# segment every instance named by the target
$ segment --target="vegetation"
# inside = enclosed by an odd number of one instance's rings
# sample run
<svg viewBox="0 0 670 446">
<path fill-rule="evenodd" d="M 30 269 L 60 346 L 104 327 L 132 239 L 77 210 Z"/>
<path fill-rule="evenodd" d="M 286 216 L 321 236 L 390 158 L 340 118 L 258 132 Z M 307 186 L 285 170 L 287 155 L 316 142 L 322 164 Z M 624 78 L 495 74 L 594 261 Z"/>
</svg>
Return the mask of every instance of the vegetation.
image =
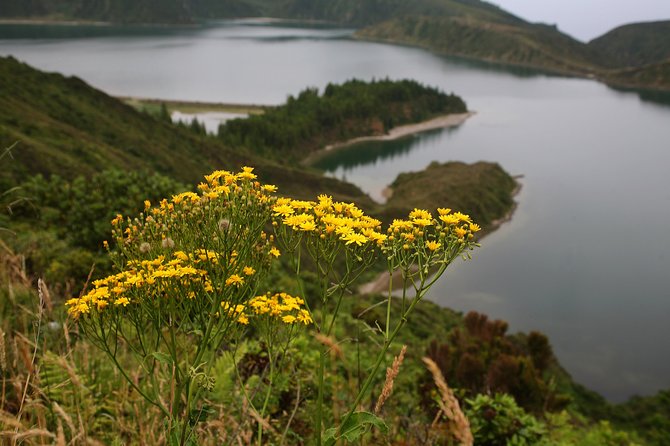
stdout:
<svg viewBox="0 0 670 446">
<path fill-rule="evenodd" d="M 442 339 L 457 337 L 466 330 L 473 338 L 487 341 L 476 348 L 482 356 L 494 358 L 493 350 L 516 354 L 530 366 L 551 373 L 547 365 L 555 361 L 545 337 L 533 333 L 524 341 L 509 339 L 502 330 L 488 330 L 505 324 L 472 314 L 463 319 L 452 312 L 420 300 L 427 276 L 412 266 L 414 259 L 434 257 L 450 244 L 469 238 L 467 216 L 441 209 L 430 226 L 450 228 L 447 233 L 439 231 L 406 237 L 408 225 L 423 229 L 428 212 L 415 210 L 406 222 L 395 221 L 389 234 L 397 236 L 397 242 L 374 230 L 328 231 L 329 215 L 341 206 L 350 217 L 332 215 L 336 226 L 351 221 L 375 223 L 350 204 L 335 203 L 323 195 L 310 207 L 303 201 L 281 199 L 266 201 L 275 187 L 257 184 L 251 169 L 242 170 L 231 183 L 225 173 L 214 173 L 200 187 L 200 194 L 183 193 L 166 200 L 146 203 L 138 218 L 114 218 L 112 257 L 122 272 L 91 283 L 87 293 L 69 301 L 70 315 L 79 317 L 79 328 L 63 316 L 63 294 L 51 292 L 40 282 L 40 300 L 32 292 L 29 276 L 12 250 L 3 245 L 0 275 L 2 282 L 2 377 L 6 387 L 1 418 L 11 429 L 3 434 L 27 444 L 92 440 L 112 444 L 145 441 L 193 444 L 196 436 L 203 445 L 223 442 L 308 444 L 318 433 L 313 416 L 328 426 L 338 419 L 341 427 L 326 431 L 324 442 L 336 435 L 351 439 L 364 436 L 374 443 L 424 444 L 426 439 L 454 435 L 451 418 L 435 417 L 436 409 L 429 401 L 432 390 L 419 357 Z M 508 397 L 460 399 L 477 444 L 506 444 L 508 438 L 544 440 L 551 436 L 562 440 L 575 433 L 566 414 L 559 430 L 549 414 L 547 421 L 527 415 Z M 384 296 L 352 297 L 341 294 L 346 288 L 328 286 L 334 279 L 347 284 L 381 242 L 392 266 L 401 267 L 407 280 L 417 280 L 418 297 L 387 300 Z M 299 316 L 280 313 L 281 320 L 267 319 L 250 298 L 267 285 L 275 290 L 282 285 L 309 298 L 303 302 L 315 324 L 316 337 L 292 325 Z M 200 308 L 208 302 L 219 309 L 220 318 L 208 319 L 225 332 L 225 344 L 204 342 L 209 329 L 190 329 L 213 314 Z M 267 262 L 279 254 L 281 259 L 292 258 L 292 248 L 316 254 L 311 262 L 277 264 L 269 271 Z M 275 215 L 277 236 L 239 237 L 247 232 L 268 227 L 255 219 Z M 204 346 L 212 357 L 203 368 L 186 345 Z M 601 426 L 587 423 L 578 429 L 602 441 Z M 331 263 L 323 255 L 339 245 L 344 263 Z M 373 371 L 385 365 L 394 371 L 392 383 Z M 324 386 L 315 385 L 311 370 L 323 369 Z M 238 242 L 264 245 L 261 251 L 232 246 Z M 303 280 L 292 280 L 285 270 L 293 264 Z M 608 428 L 606 434 L 628 439 L 627 434 Z M 536 375 L 538 382 L 550 382 L 550 375 Z M 365 410 L 345 415 L 361 402 Z M 321 279 L 318 266 L 323 260 L 326 273 Z M 221 256 L 237 252 L 234 263 Z M 18 318 L 5 316 L 21 307 Z M 181 391 L 185 396 L 180 405 L 174 401 Z M 227 296 L 227 308 L 215 296 Z M 331 245 L 322 244 L 321 230 Z M 193 292 L 195 298 L 177 298 Z M 473 349 L 461 343 L 464 353 Z M 161 336 L 174 330 L 175 336 Z"/>
<path fill-rule="evenodd" d="M 541 24 L 531 24 L 520 21 L 513 23 L 485 20 L 475 17 L 427 16 L 404 16 L 370 26 L 358 31 L 357 36 L 361 38 L 397 43 L 411 44 L 444 54 L 465 57 L 494 62 L 530 67 L 562 73 L 582 75 L 595 72 L 598 68 L 599 55 L 583 44 L 560 32 L 554 27 Z"/>
<path fill-rule="evenodd" d="M 620 26 L 589 42 L 588 46 L 604 56 L 603 61 L 606 65 L 613 68 L 632 67 L 639 67 L 656 64 L 670 59 L 670 21 L 637 23 Z"/>
<path fill-rule="evenodd" d="M 101 20 L 122 23 L 192 23 L 202 19 L 241 17 L 274 17 L 306 21 L 322 21 L 359 28 L 357 36 L 361 38 L 420 46 L 439 53 L 578 76 L 593 76 L 607 83 L 635 87 L 670 90 L 668 79 L 656 75 L 640 75 L 623 80 L 610 69 L 638 68 L 665 62 L 670 57 L 669 22 L 640 23 L 619 27 L 586 44 L 559 31 L 555 25 L 529 23 L 489 3 L 478 0 L 423 0 L 408 2 L 393 0 L 289 0 L 281 2 L 269 0 L 228 0 L 224 1 L 202 0 L 151 0 L 106 2 L 98 1 L 82 3 L 78 0 L 34 1 L 6 0 L 0 7 L 0 17 L 91 20 Z"/>
<path fill-rule="evenodd" d="M 385 220 L 397 218 L 414 202 L 418 206 L 424 206 L 429 203 L 438 202 L 447 207 L 467 210 L 469 214 L 487 228 L 496 220 L 504 217 L 511 211 L 514 205 L 513 196 L 518 184 L 496 163 L 478 162 L 470 165 L 459 162 L 449 162 L 444 164 L 432 163 L 424 171 L 400 174 L 390 186 L 392 192 L 381 214 Z"/>
<path fill-rule="evenodd" d="M 267 161 L 156 117 L 140 113 L 74 79 L 40 73 L 11 59 L 2 59 L 2 82 L 18 86 L 16 95 L 0 92 L 2 141 L 21 140 L 9 156 L 1 157 L 0 267 L 0 437 L 12 444 L 137 444 L 184 444 L 198 437 L 200 444 L 307 444 L 323 435 L 325 445 L 337 437 L 375 444 L 453 444 L 455 438 L 492 444 L 633 445 L 640 444 L 635 417 L 641 412 L 647 444 L 661 444 L 666 433 L 667 396 L 630 402 L 631 406 L 613 407 L 575 385 L 556 362 L 547 338 L 538 333 L 509 337 L 504 323 L 476 315 L 462 316 L 421 299 L 435 272 L 475 245 L 470 235 L 479 229 L 466 215 L 441 208 L 434 215 L 413 207 L 432 206 L 444 198 L 417 193 L 414 186 L 449 183 L 449 175 L 461 174 L 450 191 L 486 221 L 502 217 L 509 209 L 514 182 L 495 165 L 432 165 L 425 177 L 414 173 L 396 180 L 394 209 L 410 210 L 409 218 L 391 223 L 390 231 L 378 231 L 379 224 L 349 201 L 360 199 L 366 209 L 375 207 L 354 187 Z M 354 279 L 375 257 L 382 260 L 416 292 L 399 297 L 350 295 Z M 217 163 L 231 166 L 244 160 L 258 160 L 260 180 L 287 185 L 281 192 L 304 198 L 318 190 L 339 194 L 345 203 L 324 195 L 311 203 L 273 196 L 274 186 L 257 183 L 256 172 L 247 167 L 236 175 L 218 171 L 199 185 L 198 192 L 182 191 L 190 176 Z M 113 213 L 126 213 L 127 217 L 114 217 L 109 257 L 99 246 Z M 110 151 L 120 154 L 89 168 L 87 156 L 106 157 Z M 68 151 L 78 137 L 86 141 L 88 152 Z M 425 355 L 440 366 L 427 372 L 421 360 Z M 481 395 L 488 385 L 511 396 Z M 34 159 L 17 155 L 23 145 L 32 147 Z M 41 163 L 40 155 L 62 160 L 60 165 Z M 184 169 L 171 166 L 170 156 L 180 157 Z M 36 177 L 30 169 L 33 162 L 44 170 Z M 133 172 L 125 157 L 146 171 Z M 467 201 L 472 193 L 481 196 L 477 202 Z M 275 308 L 279 313 L 264 313 L 260 308 Z M 455 389 L 448 393 L 444 375 Z"/>
<path fill-rule="evenodd" d="M 352 80 L 340 85 L 328 84 L 320 96 L 317 89 L 306 89 L 295 97 L 289 96 L 285 105 L 269 109 L 264 114 L 226 122 L 219 128 L 219 138 L 229 146 L 240 147 L 264 157 L 291 162 L 301 161 L 309 154 L 337 141 L 345 141 L 354 137 L 383 134 L 395 126 L 422 121 L 440 114 L 459 113 L 467 111 L 465 103 L 458 96 L 446 94 L 411 80 L 395 81 L 386 79 L 369 82 Z"/>
<path fill-rule="evenodd" d="M 156 172 L 182 182 L 193 183 L 211 169 L 253 164 L 270 181 L 297 196 L 306 196 L 308 190 L 321 190 L 343 200 L 355 200 L 366 207 L 372 202 L 355 186 L 289 166 L 281 166 L 264 159 L 228 147 L 215 138 L 202 135 L 200 131 L 191 131 L 187 126 L 175 126 L 167 118 L 139 112 L 132 107 L 93 88 L 77 78 L 41 72 L 10 57 L 0 58 L 0 116 L 0 147 L 13 147 L 11 162 L 6 162 L 0 177 L 0 183 L 18 185 L 36 173 L 48 177 L 54 173 L 69 181 L 79 176 L 89 177 L 98 172 L 109 169 Z"/>
</svg>

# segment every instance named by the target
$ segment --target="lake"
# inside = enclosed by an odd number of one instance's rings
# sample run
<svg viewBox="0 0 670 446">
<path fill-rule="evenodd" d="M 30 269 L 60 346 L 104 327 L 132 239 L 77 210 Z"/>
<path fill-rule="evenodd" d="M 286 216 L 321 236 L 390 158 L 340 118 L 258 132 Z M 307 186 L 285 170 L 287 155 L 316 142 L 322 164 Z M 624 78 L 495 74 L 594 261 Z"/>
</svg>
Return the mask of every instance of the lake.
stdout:
<svg viewBox="0 0 670 446">
<path fill-rule="evenodd" d="M 293 27 L 270 23 L 232 21 L 195 28 L 33 27 L 0 25 L 0 54 L 12 55 L 39 68 L 78 76 L 110 94 L 184 100 L 277 105 L 306 87 L 323 87 L 329 82 L 341 82 L 351 78 L 411 78 L 462 96 L 476 114 L 458 128 L 433 131 L 397 141 L 369 144 L 362 155 L 344 151 L 322 162 L 329 174 L 354 182 L 379 200 L 381 190 L 401 172 L 422 169 L 432 161 L 497 161 L 512 175 L 524 174 L 515 217 L 485 239 L 471 262 L 454 264 L 428 298 L 461 311 L 476 310 L 508 321 L 512 331 L 536 329 L 548 334 L 559 360 L 577 381 L 616 401 L 670 387 L 670 174 L 670 106 L 644 100 L 636 93 L 615 91 L 595 81 L 549 76 L 522 69 L 510 69 L 438 56 L 414 48 L 355 41 L 347 29 Z"/>
</svg>

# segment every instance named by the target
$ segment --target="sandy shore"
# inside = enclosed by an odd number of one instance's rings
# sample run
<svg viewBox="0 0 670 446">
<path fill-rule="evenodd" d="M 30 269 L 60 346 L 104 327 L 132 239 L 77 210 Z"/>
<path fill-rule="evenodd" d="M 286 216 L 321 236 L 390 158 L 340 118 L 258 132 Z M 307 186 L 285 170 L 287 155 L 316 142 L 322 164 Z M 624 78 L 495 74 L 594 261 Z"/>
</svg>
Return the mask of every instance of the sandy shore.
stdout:
<svg viewBox="0 0 670 446">
<path fill-rule="evenodd" d="M 452 127 L 461 125 L 464 121 L 474 114 L 473 112 L 458 114 L 450 114 L 442 116 L 426 121 L 414 124 L 405 125 L 392 128 L 387 134 L 381 135 L 358 137 L 345 141 L 332 144 L 324 147 L 323 151 L 327 151 L 366 141 L 384 141 L 393 140 L 417 133 L 440 128 Z"/>
</svg>

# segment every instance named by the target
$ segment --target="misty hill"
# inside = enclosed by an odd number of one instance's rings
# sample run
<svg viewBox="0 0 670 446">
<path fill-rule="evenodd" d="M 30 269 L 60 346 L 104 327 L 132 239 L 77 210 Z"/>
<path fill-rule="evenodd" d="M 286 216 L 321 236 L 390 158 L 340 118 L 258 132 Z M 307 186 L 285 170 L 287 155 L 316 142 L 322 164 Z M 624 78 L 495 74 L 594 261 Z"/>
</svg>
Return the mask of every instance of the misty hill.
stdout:
<svg viewBox="0 0 670 446">
<path fill-rule="evenodd" d="M 87 20 L 98 20 L 122 23 L 193 23 L 200 20 L 242 17 L 272 17 L 308 21 L 321 21 L 358 28 L 358 38 L 419 46 L 443 54 L 528 67 L 571 75 L 592 76 L 608 83 L 619 84 L 622 76 L 629 78 L 629 86 L 670 89 L 670 84 L 652 68 L 650 74 L 621 74 L 608 72 L 613 68 L 619 69 L 662 63 L 670 53 L 670 21 L 627 25 L 616 29 L 586 44 L 559 31 L 555 26 L 530 23 L 492 4 L 478 0 L 417 0 L 409 2 L 397 0 L 117 0 L 112 2 L 103 0 L 4 0 L 0 5 L 0 17 Z M 647 78 L 656 79 L 651 84 L 645 83 Z"/>
<path fill-rule="evenodd" d="M 599 55 L 582 43 L 548 25 L 532 24 L 522 21 L 511 23 L 489 21 L 476 16 L 451 17 L 417 16 L 408 16 L 398 18 L 362 29 L 357 34 L 360 38 L 391 42 L 412 44 L 444 54 L 530 67 L 571 74 L 581 74 L 592 73 L 598 70 Z"/>
<path fill-rule="evenodd" d="M 3 162 L 2 181 L 16 184 L 35 174 L 50 175 L 54 173 L 69 180 L 80 175 L 88 176 L 103 170 L 113 168 L 129 171 L 143 170 L 162 174 L 187 183 L 199 182 L 203 175 L 215 169 L 238 170 L 241 165 L 254 165 L 267 181 L 278 185 L 284 193 L 302 196 L 316 189 L 347 199 L 370 203 L 369 198 L 353 185 L 299 170 L 294 170 L 230 148 L 215 138 L 200 135 L 190 130 L 141 112 L 91 87 L 77 77 L 66 77 L 59 74 L 41 72 L 10 57 L 0 59 L 0 147 L 5 148 L 17 143 L 12 152 L 13 160 Z"/>
<path fill-rule="evenodd" d="M 595 39 L 588 43 L 589 47 L 603 55 L 603 59 L 610 67 L 638 67 L 670 60 L 670 21 L 660 21 L 656 22 L 636 23 L 618 27 Z"/>
<path fill-rule="evenodd" d="M 664 62 L 656 64 L 652 64 L 639 67 L 626 68 L 613 70 L 607 73 L 604 79 L 607 83 L 613 86 L 633 88 L 639 88 L 641 87 L 660 90 L 670 90 L 670 58 Z"/>
</svg>

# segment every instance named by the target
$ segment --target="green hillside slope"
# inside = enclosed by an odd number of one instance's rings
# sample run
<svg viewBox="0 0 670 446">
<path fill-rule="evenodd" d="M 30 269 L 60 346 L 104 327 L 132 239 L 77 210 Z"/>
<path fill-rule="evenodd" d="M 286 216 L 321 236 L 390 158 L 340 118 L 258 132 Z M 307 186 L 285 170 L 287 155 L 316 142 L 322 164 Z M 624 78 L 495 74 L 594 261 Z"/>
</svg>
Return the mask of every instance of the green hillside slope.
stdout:
<svg viewBox="0 0 670 446">
<path fill-rule="evenodd" d="M 670 59 L 670 21 L 657 21 L 659 22 L 636 23 L 618 27 L 589 42 L 587 46 L 604 55 L 603 59 L 610 67 L 639 67 L 645 65 L 658 63 Z"/>
<path fill-rule="evenodd" d="M 368 27 L 361 30 L 356 34 L 360 38 L 416 45 L 434 51 L 445 54 L 537 68 L 571 74 L 587 74 L 597 70 L 599 57 L 597 53 L 551 26 L 521 22 L 515 23 L 497 23 L 474 16 L 456 17 L 406 16 Z"/>
<path fill-rule="evenodd" d="M 632 24 L 617 28 L 586 44 L 560 32 L 555 26 L 530 23 L 490 3 L 478 0 L 418 0 L 410 2 L 398 0 L 120 0 L 112 1 L 96 0 L 6 0 L 0 3 L 0 18 L 62 20 L 90 20 L 120 23 L 158 23 L 181 24 L 213 19 L 244 17 L 271 17 L 307 21 L 321 21 L 358 28 L 357 38 L 419 46 L 438 53 L 533 68 L 563 74 L 595 77 L 611 84 L 670 90 L 670 85 L 660 76 L 658 67 L 636 74 L 612 73 L 608 70 L 659 64 L 670 58 L 670 21 Z"/>
<path fill-rule="evenodd" d="M 609 71 L 602 76 L 602 80 L 610 85 L 617 87 L 634 88 L 641 88 L 670 91 L 670 58 L 664 62 L 640 67 L 627 68 Z"/>
<path fill-rule="evenodd" d="M 332 179 L 282 166 L 229 148 L 215 138 L 203 136 L 141 112 L 91 87 L 77 78 L 41 72 L 10 57 L 0 59 L 0 147 L 8 147 L 16 143 L 12 152 L 14 159 L 3 163 L 2 178 L 5 182 L 19 183 L 32 175 L 40 173 L 48 176 L 55 173 L 67 179 L 82 175 L 89 176 L 96 172 L 110 168 L 153 171 L 187 183 L 198 182 L 206 174 L 215 169 L 238 169 L 243 165 L 255 166 L 267 181 L 279 185 L 283 192 L 303 196 L 311 196 L 316 189 L 347 199 L 370 203 L 369 199 L 355 186 Z"/>
</svg>

